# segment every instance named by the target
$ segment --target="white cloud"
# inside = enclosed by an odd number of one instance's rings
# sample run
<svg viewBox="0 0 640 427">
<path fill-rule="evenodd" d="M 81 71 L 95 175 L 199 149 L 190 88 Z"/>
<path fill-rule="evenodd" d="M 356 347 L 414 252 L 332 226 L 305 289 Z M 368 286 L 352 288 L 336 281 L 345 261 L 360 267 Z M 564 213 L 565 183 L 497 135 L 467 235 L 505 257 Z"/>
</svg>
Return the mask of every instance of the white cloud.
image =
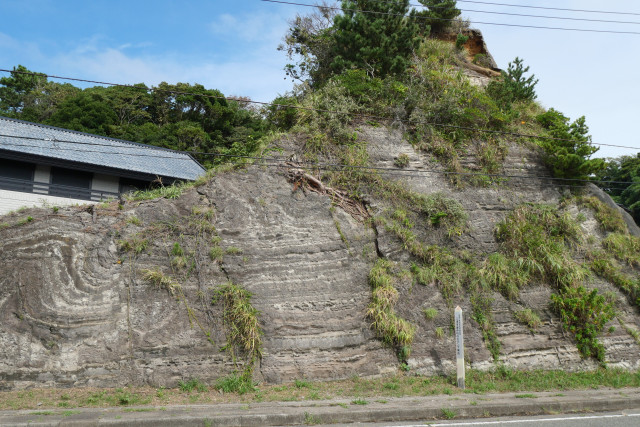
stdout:
<svg viewBox="0 0 640 427">
<path fill-rule="evenodd" d="M 239 39 L 248 42 L 259 42 L 260 44 L 273 43 L 277 44 L 284 34 L 288 27 L 286 20 L 281 14 L 269 13 L 263 13 L 259 14 L 245 14 L 237 17 L 230 14 L 222 14 L 214 21 L 210 25 L 211 32 L 217 36 L 222 36 L 227 39 Z"/>
<path fill-rule="evenodd" d="M 283 79 L 282 65 L 285 61 L 277 51 L 268 49 L 258 50 L 236 60 L 223 62 L 188 60 L 173 55 L 165 56 L 143 56 L 113 48 L 104 48 L 91 52 L 78 52 L 77 50 L 51 58 L 51 63 L 58 74 L 76 76 L 108 82 L 132 84 L 142 82 L 148 85 L 156 85 L 163 81 L 171 83 L 184 82 L 202 84 L 208 88 L 221 90 L 225 95 L 237 95 L 248 96 L 255 100 L 270 101 L 278 94 L 290 89 L 291 84 Z"/>
</svg>

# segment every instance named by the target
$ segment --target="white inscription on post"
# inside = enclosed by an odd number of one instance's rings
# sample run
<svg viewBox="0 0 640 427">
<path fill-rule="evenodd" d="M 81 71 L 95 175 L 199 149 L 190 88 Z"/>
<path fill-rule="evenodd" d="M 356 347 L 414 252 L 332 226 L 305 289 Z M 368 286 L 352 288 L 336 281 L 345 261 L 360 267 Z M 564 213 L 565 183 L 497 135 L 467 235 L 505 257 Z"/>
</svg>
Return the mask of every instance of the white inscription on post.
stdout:
<svg viewBox="0 0 640 427">
<path fill-rule="evenodd" d="M 463 326 L 462 308 L 458 306 L 455 310 L 455 317 L 454 315 L 455 323 L 456 345 L 456 354 L 457 376 L 457 383 L 458 387 L 464 389 L 465 387 L 465 376 L 464 353 Z"/>
</svg>

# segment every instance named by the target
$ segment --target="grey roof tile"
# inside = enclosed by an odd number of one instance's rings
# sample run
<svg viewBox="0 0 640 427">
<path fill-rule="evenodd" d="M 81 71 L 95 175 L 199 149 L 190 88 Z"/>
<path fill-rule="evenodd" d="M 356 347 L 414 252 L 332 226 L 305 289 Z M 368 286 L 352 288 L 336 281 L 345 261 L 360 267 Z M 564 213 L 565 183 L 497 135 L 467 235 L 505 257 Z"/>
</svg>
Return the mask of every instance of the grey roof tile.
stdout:
<svg viewBox="0 0 640 427">
<path fill-rule="evenodd" d="M 202 166 L 189 155 L 163 148 L 58 128 L 4 117 L 0 117 L 0 135 L 12 135 L 10 136 L 0 136 L 0 149 L 25 154 L 29 154 L 82 163 L 179 179 L 194 180 L 205 172 Z"/>
</svg>

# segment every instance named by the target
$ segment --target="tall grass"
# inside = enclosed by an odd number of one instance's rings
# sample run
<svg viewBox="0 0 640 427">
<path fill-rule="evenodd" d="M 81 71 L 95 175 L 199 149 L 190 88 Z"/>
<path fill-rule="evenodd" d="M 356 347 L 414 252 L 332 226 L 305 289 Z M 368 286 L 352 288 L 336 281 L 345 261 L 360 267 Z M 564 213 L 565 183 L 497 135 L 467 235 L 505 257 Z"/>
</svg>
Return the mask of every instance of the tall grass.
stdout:
<svg viewBox="0 0 640 427">
<path fill-rule="evenodd" d="M 238 349 L 243 353 L 248 356 L 251 364 L 262 356 L 262 337 L 263 333 L 258 320 L 259 312 L 251 304 L 251 294 L 246 290 L 235 284 L 229 282 L 218 287 L 215 291 L 215 295 L 212 301 L 215 304 L 220 303 L 224 306 L 223 313 L 223 320 L 227 328 L 227 345 L 224 347 L 231 352 L 235 358 L 235 350 Z"/>
<path fill-rule="evenodd" d="M 386 343 L 395 348 L 395 349 L 403 363 L 409 355 L 411 345 L 414 339 L 416 329 L 414 325 L 398 316 L 395 312 L 394 307 L 398 299 L 398 292 L 393 285 L 394 281 L 391 271 L 393 266 L 390 261 L 383 259 L 379 259 L 371 270 L 369 276 L 369 282 L 372 288 L 372 300 L 366 312 L 367 316 L 372 322 L 372 326 L 378 336 Z"/>
</svg>

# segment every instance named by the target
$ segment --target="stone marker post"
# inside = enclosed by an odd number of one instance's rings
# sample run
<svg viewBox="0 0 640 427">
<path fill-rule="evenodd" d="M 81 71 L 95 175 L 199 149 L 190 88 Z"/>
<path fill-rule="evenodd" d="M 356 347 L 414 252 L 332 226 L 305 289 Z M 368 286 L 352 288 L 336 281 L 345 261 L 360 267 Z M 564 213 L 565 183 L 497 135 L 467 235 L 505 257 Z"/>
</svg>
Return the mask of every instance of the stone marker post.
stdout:
<svg viewBox="0 0 640 427">
<path fill-rule="evenodd" d="M 465 389 L 465 375 L 464 352 L 463 327 L 463 323 L 462 310 L 460 306 L 457 306 L 455 310 L 455 324 L 456 346 L 456 354 L 457 376 L 457 384 L 459 388 Z"/>
</svg>

